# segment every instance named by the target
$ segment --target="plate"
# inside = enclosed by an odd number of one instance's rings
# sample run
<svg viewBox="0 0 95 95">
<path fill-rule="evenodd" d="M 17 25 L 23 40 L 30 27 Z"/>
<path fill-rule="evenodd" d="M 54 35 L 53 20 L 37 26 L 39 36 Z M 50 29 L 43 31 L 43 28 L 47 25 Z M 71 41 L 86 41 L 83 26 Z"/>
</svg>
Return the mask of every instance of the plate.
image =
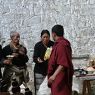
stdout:
<svg viewBox="0 0 95 95">
<path fill-rule="evenodd" d="M 11 58 L 15 57 L 12 55 L 7 55 L 6 57 Z"/>
</svg>

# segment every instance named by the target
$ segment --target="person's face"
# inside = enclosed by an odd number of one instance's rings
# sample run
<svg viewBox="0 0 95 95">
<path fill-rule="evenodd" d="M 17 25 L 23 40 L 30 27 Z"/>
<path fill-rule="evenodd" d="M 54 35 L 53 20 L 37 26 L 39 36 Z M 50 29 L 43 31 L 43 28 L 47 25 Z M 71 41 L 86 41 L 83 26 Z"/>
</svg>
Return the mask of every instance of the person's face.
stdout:
<svg viewBox="0 0 95 95">
<path fill-rule="evenodd" d="M 41 39 L 44 44 L 47 45 L 50 39 L 50 36 L 46 33 L 42 35 Z"/>
<path fill-rule="evenodd" d="M 18 44 L 19 44 L 20 39 L 20 35 L 17 33 L 15 33 L 11 38 L 12 42 Z"/>
</svg>

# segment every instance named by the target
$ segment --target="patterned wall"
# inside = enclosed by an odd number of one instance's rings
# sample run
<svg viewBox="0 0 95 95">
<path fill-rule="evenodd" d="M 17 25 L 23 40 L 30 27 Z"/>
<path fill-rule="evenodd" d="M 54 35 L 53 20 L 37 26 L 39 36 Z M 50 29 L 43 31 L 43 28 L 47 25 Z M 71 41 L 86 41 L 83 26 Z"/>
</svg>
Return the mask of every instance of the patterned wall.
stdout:
<svg viewBox="0 0 95 95">
<path fill-rule="evenodd" d="M 65 37 L 69 39 L 72 45 L 73 50 L 73 54 L 78 55 L 83 55 L 87 54 L 91 55 L 95 54 L 95 0 L 0 0 L 0 32 L 1 42 L 4 42 L 4 40 L 6 45 L 8 43 L 10 39 L 9 38 L 10 31 L 16 30 L 16 31 L 20 32 L 22 41 L 26 46 L 28 49 L 28 54 L 30 57 L 31 60 L 32 58 L 32 51 L 34 46 L 36 42 L 40 40 L 40 34 L 43 28 L 44 29 L 49 29 L 47 30 L 51 31 L 52 26 L 56 24 L 60 24 L 64 25 L 65 33 Z"/>
</svg>

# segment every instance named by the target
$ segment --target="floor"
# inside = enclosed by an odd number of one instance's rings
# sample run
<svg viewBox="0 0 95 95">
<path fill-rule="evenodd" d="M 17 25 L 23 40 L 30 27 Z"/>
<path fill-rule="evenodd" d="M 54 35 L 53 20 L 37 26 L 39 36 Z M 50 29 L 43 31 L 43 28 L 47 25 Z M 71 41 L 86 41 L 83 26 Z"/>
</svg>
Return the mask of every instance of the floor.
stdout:
<svg viewBox="0 0 95 95">
<path fill-rule="evenodd" d="M 34 91 L 34 81 L 33 72 L 32 65 L 30 63 L 27 67 L 27 68 L 29 72 L 29 77 L 30 79 L 28 83 L 27 82 L 28 87 L 33 93 L 33 95 L 34 95 L 35 91 L 34 93 L 35 89 Z M 23 84 L 19 87 L 21 88 L 21 92 L 24 93 L 25 91 L 25 86 Z M 11 91 L 11 87 L 10 86 L 9 91 L 12 95 Z M 2 73 L 4 70 L 4 68 L 2 68 Z M 1 95 L 1 94 L 0 93 L 0 95 Z"/>
</svg>

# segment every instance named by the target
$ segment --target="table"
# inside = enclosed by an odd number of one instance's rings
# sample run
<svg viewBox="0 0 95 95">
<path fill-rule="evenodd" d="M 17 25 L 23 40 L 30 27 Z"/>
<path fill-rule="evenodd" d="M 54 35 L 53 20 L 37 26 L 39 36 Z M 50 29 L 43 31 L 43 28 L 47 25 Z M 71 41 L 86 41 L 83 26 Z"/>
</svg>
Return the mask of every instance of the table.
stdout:
<svg viewBox="0 0 95 95">
<path fill-rule="evenodd" d="M 91 83 L 90 82 L 94 80 L 95 80 L 95 74 L 91 75 L 87 75 L 75 76 L 81 80 L 83 80 L 83 86 L 82 95 L 91 95 Z"/>
</svg>

